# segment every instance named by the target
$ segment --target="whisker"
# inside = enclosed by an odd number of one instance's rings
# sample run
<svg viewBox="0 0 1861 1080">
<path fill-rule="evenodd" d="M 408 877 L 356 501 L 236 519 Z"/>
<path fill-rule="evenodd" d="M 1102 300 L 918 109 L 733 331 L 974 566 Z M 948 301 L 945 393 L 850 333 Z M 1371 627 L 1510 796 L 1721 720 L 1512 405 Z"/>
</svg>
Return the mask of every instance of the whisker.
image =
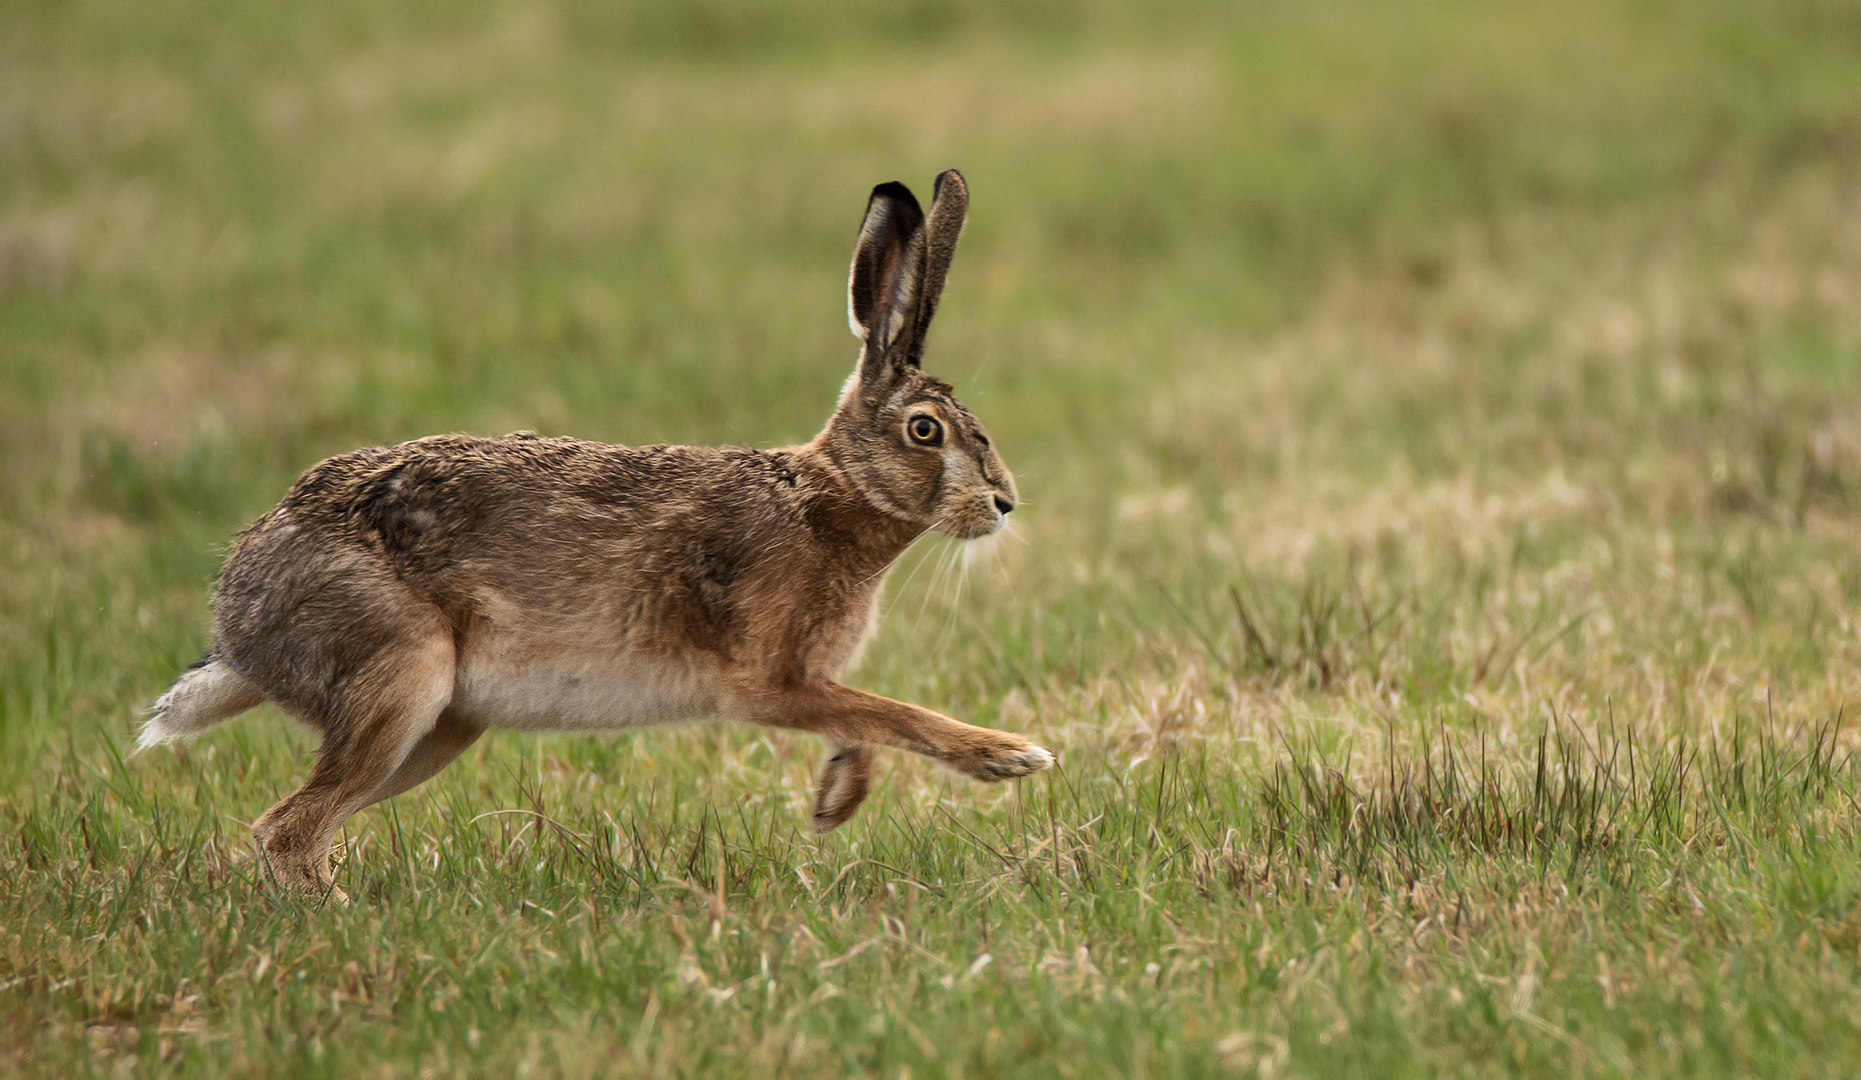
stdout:
<svg viewBox="0 0 1861 1080">
<path fill-rule="evenodd" d="M 965 549 L 954 547 L 949 550 L 945 583 L 946 590 L 953 583 L 956 588 L 956 597 L 946 600 L 943 620 L 938 632 L 934 649 L 939 655 L 947 651 L 953 638 L 956 622 L 962 607 L 960 600 L 965 568 L 961 558 Z"/>
<path fill-rule="evenodd" d="M 932 599 L 940 593 L 948 567 L 951 554 L 949 547 L 945 546 L 937 549 L 931 576 L 921 600 L 915 621 L 921 623 Z"/>
<path fill-rule="evenodd" d="M 882 618 L 887 615 L 895 608 L 898 601 L 926 562 L 930 560 L 931 556 L 924 554 L 919 554 L 914 560 L 904 579 L 893 587 L 890 599 L 881 613 Z"/>
</svg>

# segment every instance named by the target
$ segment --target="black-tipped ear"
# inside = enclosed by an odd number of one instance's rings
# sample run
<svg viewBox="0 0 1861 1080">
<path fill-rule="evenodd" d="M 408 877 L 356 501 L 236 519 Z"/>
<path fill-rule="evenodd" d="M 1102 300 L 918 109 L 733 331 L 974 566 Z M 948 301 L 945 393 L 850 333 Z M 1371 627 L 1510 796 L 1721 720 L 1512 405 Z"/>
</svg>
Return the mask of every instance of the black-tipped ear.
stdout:
<svg viewBox="0 0 1861 1080">
<path fill-rule="evenodd" d="M 948 169 L 936 178 L 931 208 L 926 229 L 926 249 L 925 272 L 919 291 L 918 312 L 907 363 L 919 367 L 929 326 L 937 308 L 957 242 L 965 225 L 969 195 L 965 180 L 956 169 Z"/>
<path fill-rule="evenodd" d="M 917 200 L 904 185 L 893 181 L 873 188 L 853 258 L 849 282 L 849 320 L 854 333 L 866 343 L 861 356 L 861 378 L 869 382 L 887 366 L 902 366 L 910 359 L 919 323 L 919 300 L 925 269 L 924 215 Z"/>
</svg>

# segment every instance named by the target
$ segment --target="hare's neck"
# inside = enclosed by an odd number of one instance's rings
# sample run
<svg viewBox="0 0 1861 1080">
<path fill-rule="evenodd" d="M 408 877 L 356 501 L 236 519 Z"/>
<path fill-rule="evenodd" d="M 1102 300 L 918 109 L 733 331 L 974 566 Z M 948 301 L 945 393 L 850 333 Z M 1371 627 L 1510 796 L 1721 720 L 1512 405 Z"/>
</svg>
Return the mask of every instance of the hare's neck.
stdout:
<svg viewBox="0 0 1861 1080">
<path fill-rule="evenodd" d="M 832 542 L 845 553 L 849 574 L 875 580 L 926 530 L 923 526 L 882 511 L 858 489 L 827 448 L 816 443 L 792 450 L 798 470 L 808 477 L 809 485 L 823 496 L 814 501 L 813 515 L 817 529 L 832 537 Z"/>
</svg>

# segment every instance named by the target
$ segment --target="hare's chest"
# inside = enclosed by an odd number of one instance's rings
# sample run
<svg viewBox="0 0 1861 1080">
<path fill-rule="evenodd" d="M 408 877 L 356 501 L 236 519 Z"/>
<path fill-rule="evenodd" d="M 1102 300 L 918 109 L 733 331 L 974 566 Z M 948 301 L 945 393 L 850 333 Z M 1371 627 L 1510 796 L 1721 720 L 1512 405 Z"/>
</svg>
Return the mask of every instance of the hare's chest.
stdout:
<svg viewBox="0 0 1861 1080">
<path fill-rule="evenodd" d="M 488 727 L 536 731 L 580 731 L 614 729 L 697 720 L 717 713 L 717 697 L 711 686 L 688 668 L 659 661 L 631 658 L 569 656 L 521 663 L 489 658 L 475 661 L 467 657 L 459 667 L 451 709 L 463 719 Z"/>
<path fill-rule="evenodd" d="M 825 619 L 804 653 L 808 658 L 805 674 L 809 677 L 839 680 L 855 667 L 877 627 L 879 610 L 879 599 L 875 589 L 874 595 L 850 605 L 835 618 Z"/>
</svg>

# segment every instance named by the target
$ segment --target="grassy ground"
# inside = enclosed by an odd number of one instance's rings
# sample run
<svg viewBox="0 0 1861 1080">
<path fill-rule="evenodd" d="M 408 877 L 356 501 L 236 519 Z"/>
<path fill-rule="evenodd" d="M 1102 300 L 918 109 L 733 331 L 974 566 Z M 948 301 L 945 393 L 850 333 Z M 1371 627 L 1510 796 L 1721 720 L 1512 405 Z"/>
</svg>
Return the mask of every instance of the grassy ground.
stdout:
<svg viewBox="0 0 1861 1080">
<path fill-rule="evenodd" d="M 1861 13 L 1847 0 L 1169 5 L 759 3 L 134 4 L 8 3 L 0 35 L 0 1069 L 20 1075 L 961 1076 L 1853 1075 L 1861 1066 L 1861 544 Z M 856 684 L 1038 737 L 1063 767 L 1019 786 L 986 789 L 889 755 L 874 800 L 838 835 L 805 833 L 815 742 L 785 733 L 709 727 L 598 739 L 492 737 L 428 786 L 352 820 L 338 877 L 357 902 L 335 910 L 268 893 L 254 878 L 245 824 L 301 778 L 313 744 L 267 709 L 183 747 L 124 760 L 138 713 L 206 643 L 208 589 L 225 540 L 324 454 L 446 430 L 768 445 L 809 437 L 852 363 L 842 276 L 866 190 L 954 165 L 970 177 L 975 206 L 928 361 L 989 423 L 1027 498 L 1014 535 L 977 550 L 929 542 L 906 558 Z"/>
</svg>

